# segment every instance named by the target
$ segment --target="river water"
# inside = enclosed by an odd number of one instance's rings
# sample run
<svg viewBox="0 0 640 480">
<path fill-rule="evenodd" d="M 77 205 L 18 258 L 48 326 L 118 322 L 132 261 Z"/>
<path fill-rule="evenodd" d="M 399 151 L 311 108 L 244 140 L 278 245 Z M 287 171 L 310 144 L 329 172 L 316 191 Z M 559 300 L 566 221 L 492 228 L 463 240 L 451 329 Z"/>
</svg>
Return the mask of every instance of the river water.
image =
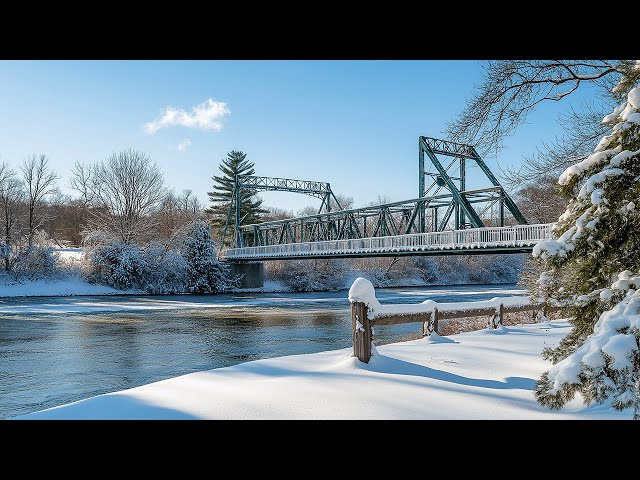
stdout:
<svg viewBox="0 0 640 480">
<path fill-rule="evenodd" d="M 196 371 L 218 368 L 258 359 L 344 348 L 351 345 L 351 332 L 347 291 L 311 293 L 249 293 L 217 295 L 44 297 L 0 298 L 0 418 L 5 419 L 100 394 L 124 389 Z M 392 288 L 375 290 L 381 303 L 418 303 L 428 299 L 442 302 L 471 301 L 525 293 L 515 285 Z M 376 344 L 382 344 L 406 339 L 420 332 L 420 324 L 405 324 L 376 329 Z"/>
</svg>

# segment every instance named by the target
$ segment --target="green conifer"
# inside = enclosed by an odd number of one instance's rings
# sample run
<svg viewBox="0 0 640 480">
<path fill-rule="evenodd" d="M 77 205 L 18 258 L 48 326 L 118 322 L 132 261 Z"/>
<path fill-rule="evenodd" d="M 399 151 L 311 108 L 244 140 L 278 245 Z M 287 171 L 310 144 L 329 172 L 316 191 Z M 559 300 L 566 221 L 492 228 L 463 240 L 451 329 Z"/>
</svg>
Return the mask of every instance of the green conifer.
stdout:
<svg viewBox="0 0 640 480">
<path fill-rule="evenodd" d="M 559 219 L 554 230 L 555 239 L 541 242 L 534 249 L 533 255 L 540 261 L 543 271 L 538 281 L 536 293 L 551 305 L 558 306 L 574 327 L 556 348 L 546 348 L 542 355 L 556 365 L 543 374 L 536 387 L 536 397 L 543 404 L 558 410 L 580 391 L 586 404 L 610 402 L 612 407 L 618 410 L 634 408 L 634 418 L 640 419 L 640 133 L 640 86 L 629 90 L 626 101 L 602 120 L 612 126 L 611 134 L 604 137 L 590 156 L 565 170 L 558 180 L 563 192 L 570 201 L 566 211 Z"/>
</svg>

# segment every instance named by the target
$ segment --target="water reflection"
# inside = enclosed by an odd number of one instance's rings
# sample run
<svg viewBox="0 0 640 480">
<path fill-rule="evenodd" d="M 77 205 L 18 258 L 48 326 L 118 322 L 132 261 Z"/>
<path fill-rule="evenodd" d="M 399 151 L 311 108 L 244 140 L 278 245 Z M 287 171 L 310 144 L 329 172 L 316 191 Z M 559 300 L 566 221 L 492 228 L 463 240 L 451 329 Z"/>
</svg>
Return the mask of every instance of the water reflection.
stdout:
<svg viewBox="0 0 640 480">
<path fill-rule="evenodd" d="M 243 294 L 153 297 L 109 297 L 5 298 L 0 300 L 0 418 L 8 418 L 103 393 L 132 387 L 191 372 L 227 366 L 256 359 L 321 351 L 349 347 L 351 343 L 350 319 L 346 291 L 323 293 L 285 294 Z M 411 288 L 378 290 L 378 297 L 382 302 L 415 303 L 429 298 L 438 301 L 468 301 L 515 294 L 515 286 L 475 286 L 471 287 Z M 399 325 L 376 330 L 376 344 L 383 344 L 417 335 L 419 325 Z"/>
</svg>

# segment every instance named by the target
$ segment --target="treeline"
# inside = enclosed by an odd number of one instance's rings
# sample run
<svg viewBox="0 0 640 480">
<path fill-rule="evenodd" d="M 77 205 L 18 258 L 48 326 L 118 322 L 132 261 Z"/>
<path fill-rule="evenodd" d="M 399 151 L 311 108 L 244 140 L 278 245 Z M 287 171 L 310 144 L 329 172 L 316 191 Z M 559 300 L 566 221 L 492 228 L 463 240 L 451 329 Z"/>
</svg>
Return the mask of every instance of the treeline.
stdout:
<svg viewBox="0 0 640 480">
<path fill-rule="evenodd" d="M 216 247 L 211 237 L 211 228 L 198 199 L 188 189 L 178 194 L 166 186 L 160 169 L 145 153 L 130 149 L 113 154 L 105 160 L 91 164 L 75 163 L 68 185 L 77 195 L 65 195 L 60 192 L 60 178 L 45 155 L 31 155 L 15 168 L 7 162 L 0 163 L 0 220 L 2 228 L 0 251 L 4 275 L 14 280 L 61 276 L 70 272 L 54 251 L 54 247 L 83 247 L 85 255 L 79 271 L 87 280 L 121 289 L 138 289 L 150 293 L 176 293 L 180 292 L 203 293 L 224 291 L 235 284 L 229 277 L 227 268 L 217 261 Z"/>
<path fill-rule="evenodd" d="M 49 240 L 51 244 L 60 247 L 82 247 L 88 235 L 97 230 L 127 241 L 167 240 L 178 230 L 196 219 L 204 220 L 203 206 L 191 190 L 183 190 L 180 194 L 166 187 L 159 169 L 146 155 L 140 152 L 129 150 L 114 155 L 105 162 L 90 164 L 75 163 L 68 185 L 77 195 L 62 194 L 60 190 L 61 179 L 51 167 L 46 155 L 32 155 L 16 167 L 5 161 L 0 163 L 0 218 L 3 244 L 11 247 L 32 244 L 37 234 Z"/>
</svg>

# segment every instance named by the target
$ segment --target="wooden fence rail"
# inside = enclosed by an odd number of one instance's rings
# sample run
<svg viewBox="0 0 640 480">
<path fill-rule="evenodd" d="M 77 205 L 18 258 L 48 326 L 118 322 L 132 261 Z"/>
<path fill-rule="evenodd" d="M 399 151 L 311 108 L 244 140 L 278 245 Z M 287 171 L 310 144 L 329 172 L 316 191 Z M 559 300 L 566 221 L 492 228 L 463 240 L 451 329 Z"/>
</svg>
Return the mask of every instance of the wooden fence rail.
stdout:
<svg viewBox="0 0 640 480">
<path fill-rule="evenodd" d="M 511 313 L 532 311 L 535 319 L 540 311 L 545 318 L 547 313 L 559 309 L 541 304 L 513 305 L 505 305 L 501 303 L 494 308 L 462 308 L 454 310 L 439 311 L 435 308 L 427 312 L 400 314 L 388 314 L 380 313 L 376 314 L 374 319 L 370 319 L 368 315 L 368 307 L 366 303 L 358 301 L 351 301 L 351 311 L 353 338 L 353 351 L 355 356 L 364 363 L 368 363 L 371 357 L 372 327 L 410 323 L 422 323 L 422 336 L 429 336 L 434 332 L 439 333 L 439 320 L 485 316 L 492 316 L 489 326 L 493 328 L 497 328 L 502 325 L 504 314 Z"/>
</svg>

